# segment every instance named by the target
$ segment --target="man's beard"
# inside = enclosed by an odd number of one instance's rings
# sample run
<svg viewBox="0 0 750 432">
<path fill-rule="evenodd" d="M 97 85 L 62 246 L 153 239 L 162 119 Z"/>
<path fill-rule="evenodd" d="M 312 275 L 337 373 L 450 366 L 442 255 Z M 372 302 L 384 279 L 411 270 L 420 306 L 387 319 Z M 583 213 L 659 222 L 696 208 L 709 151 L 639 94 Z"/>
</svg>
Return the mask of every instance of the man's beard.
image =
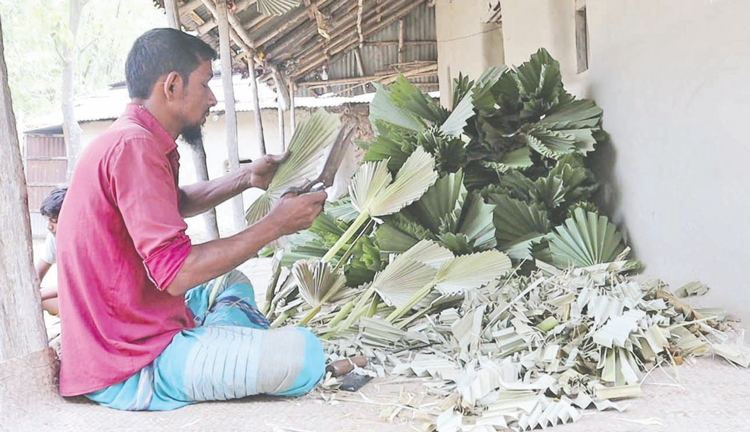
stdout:
<svg viewBox="0 0 750 432">
<path fill-rule="evenodd" d="M 182 138 L 190 147 L 194 149 L 199 148 L 203 146 L 202 125 L 201 124 L 189 126 L 182 130 L 181 134 Z"/>
</svg>

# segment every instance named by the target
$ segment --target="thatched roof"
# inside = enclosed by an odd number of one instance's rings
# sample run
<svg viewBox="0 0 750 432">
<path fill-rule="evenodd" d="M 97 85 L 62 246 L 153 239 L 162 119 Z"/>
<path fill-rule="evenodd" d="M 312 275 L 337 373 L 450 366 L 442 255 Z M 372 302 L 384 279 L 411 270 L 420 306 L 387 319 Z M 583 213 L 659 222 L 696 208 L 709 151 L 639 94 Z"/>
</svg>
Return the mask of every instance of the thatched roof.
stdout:
<svg viewBox="0 0 750 432">
<path fill-rule="evenodd" d="M 285 0 L 300 5 L 279 16 L 265 16 L 259 12 L 256 0 L 229 0 L 233 57 L 238 69 L 246 68 L 246 59 L 251 56 L 256 60 L 256 69 L 260 79 L 272 85 L 274 71 L 280 72 L 282 79 L 295 83 L 299 95 L 335 93 L 343 97 L 369 90 L 363 84 L 374 81 L 389 83 L 400 73 L 427 90 L 437 90 L 437 54 L 434 5 L 429 0 Z M 177 0 L 181 22 L 186 31 L 196 34 L 218 50 L 219 43 L 215 0 Z"/>
</svg>

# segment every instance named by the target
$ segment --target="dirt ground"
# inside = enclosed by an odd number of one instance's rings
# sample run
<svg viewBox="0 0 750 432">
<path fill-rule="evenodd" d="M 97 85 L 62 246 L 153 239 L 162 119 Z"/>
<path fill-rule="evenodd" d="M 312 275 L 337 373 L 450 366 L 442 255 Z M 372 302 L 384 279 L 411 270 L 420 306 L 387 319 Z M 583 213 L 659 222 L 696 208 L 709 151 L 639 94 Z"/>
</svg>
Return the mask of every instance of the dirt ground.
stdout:
<svg viewBox="0 0 750 432">
<path fill-rule="evenodd" d="M 409 411 L 393 422 L 381 418 L 381 412 L 399 398 L 401 391 L 417 395 L 427 390 L 413 380 L 406 384 L 393 383 L 388 379 L 376 379 L 367 384 L 359 394 L 346 393 L 336 397 L 333 403 L 325 402 L 319 390 L 300 398 L 279 398 L 257 397 L 229 402 L 203 403 L 168 412 L 137 413 L 116 411 L 98 406 L 83 398 L 66 399 L 30 408 L 30 414 L 14 416 L 11 422 L 0 425 L 0 431 L 257 431 L 284 432 L 324 432 L 347 431 L 395 432 L 419 430 L 408 419 Z M 750 431 L 750 421 L 746 416 L 750 402 L 750 370 L 736 368 L 722 359 L 700 358 L 673 369 L 657 370 L 643 382 L 643 397 L 621 402 L 627 409 L 623 412 L 586 410 L 582 419 L 573 424 L 555 427 L 558 432 L 630 432 L 643 431 L 654 432 L 669 431 L 692 432 L 721 431 L 725 432 Z M 251 277 L 258 293 L 263 292 L 269 270 L 268 260 L 249 262 L 240 269 Z"/>
</svg>

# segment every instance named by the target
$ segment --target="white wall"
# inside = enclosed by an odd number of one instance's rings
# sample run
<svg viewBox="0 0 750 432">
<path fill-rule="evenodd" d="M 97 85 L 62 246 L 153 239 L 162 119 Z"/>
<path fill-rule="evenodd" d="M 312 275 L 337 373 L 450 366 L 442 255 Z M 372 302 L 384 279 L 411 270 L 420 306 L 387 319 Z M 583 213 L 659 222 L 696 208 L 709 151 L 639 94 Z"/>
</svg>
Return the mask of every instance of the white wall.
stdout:
<svg viewBox="0 0 750 432">
<path fill-rule="evenodd" d="M 484 70 L 491 66 L 498 66 L 504 64 L 504 58 L 502 30 L 498 24 L 482 24 L 481 19 L 486 15 L 488 8 L 488 0 L 436 0 L 436 18 L 438 49 L 438 74 L 441 93 L 441 104 L 449 105 L 451 96 L 452 80 L 462 73 L 473 79 L 478 78 Z"/>
<path fill-rule="evenodd" d="M 750 214 L 750 173 L 746 166 L 750 158 L 747 119 L 750 97 L 750 32 L 748 28 L 750 1 L 738 0 L 587 0 L 590 55 L 589 72 L 575 74 L 574 0 L 503 0 L 503 25 L 506 60 L 518 64 L 543 45 L 561 62 L 565 85 L 579 95 L 594 99 L 604 110 L 604 126 L 611 136 L 611 144 L 600 147 L 594 156 L 599 177 L 606 182 L 603 196 L 605 207 L 627 234 L 638 256 L 646 265 L 646 274 L 663 279 L 674 286 L 699 278 L 714 290 L 699 303 L 720 305 L 746 320 L 750 319 L 750 289 L 743 268 L 750 263 L 750 226 L 747 221 Z"/>
</svg>

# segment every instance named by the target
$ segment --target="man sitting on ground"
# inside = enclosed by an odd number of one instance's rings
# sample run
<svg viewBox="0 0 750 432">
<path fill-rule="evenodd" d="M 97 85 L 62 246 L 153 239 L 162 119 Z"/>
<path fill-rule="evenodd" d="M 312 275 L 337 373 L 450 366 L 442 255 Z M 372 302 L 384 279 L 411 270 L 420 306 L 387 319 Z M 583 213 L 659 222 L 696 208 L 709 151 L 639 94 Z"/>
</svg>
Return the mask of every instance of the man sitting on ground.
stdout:
<svg viewBox="0 0 750 432">
<path fill-rule="evenodd" d="M 300 395 L 312 389 L 323 375 L 325 358 L 320 341 L 308 329 L 291 327 L 272 329 L 256 307 L 252 286 L 244 276 L 232 269 L 255 255 L 265 245 L 284 235 L 308 228 L 322 209 L 326 192 L 286 196 L 258 223 L 231 237 L 193 245 L 185 232 L 187 227 L 183 218 L 200 214 L 250 187 L 267 188 L 282 157 L 266 156 L 222 178 L 180 188 L 178 184 L 179 157 L 174 140 L 181 135 L 188 143 L 200 140 L 201 128 L 216 100 L 208 84 L 213 75 L 211 64 L 216 52 L 200 39 L 172 29 L 154 29 L 137 38 L 126 60 L 126 82 L 132 102 L 113 125 L 89 145 L 79 158 L 59 220 L 58 241 L 59 298 L 62 330 L 62 353 L 59 385 L 62 396 L 82 395 L 109 407 L 131 410 L 169 410 L 200 401 L 239 398 L 253 394 Z M 220 295 L 209 309 L 208 298 L 214 287 Z"/>
<path fill-rule="evenodd" d="M 45 247 L 43 255 L 37 258 L 35 265 L 40 284 L 54 263 L 55 264 L 57 259 L 56 236 L 57 221 L 64 198 L 67 191 L 67 187 L 59 187 L 52 190 L 50 194 L 44 199 L 40 208 L 40 212 L 47 220 L 47 224 L 48 232 L 45 241 Z M 53 315 L 58 315 L 58 302 L 57 281 L 54 286 L 41 289 L 41 296 L 43 309 Z"/>
</svg>

